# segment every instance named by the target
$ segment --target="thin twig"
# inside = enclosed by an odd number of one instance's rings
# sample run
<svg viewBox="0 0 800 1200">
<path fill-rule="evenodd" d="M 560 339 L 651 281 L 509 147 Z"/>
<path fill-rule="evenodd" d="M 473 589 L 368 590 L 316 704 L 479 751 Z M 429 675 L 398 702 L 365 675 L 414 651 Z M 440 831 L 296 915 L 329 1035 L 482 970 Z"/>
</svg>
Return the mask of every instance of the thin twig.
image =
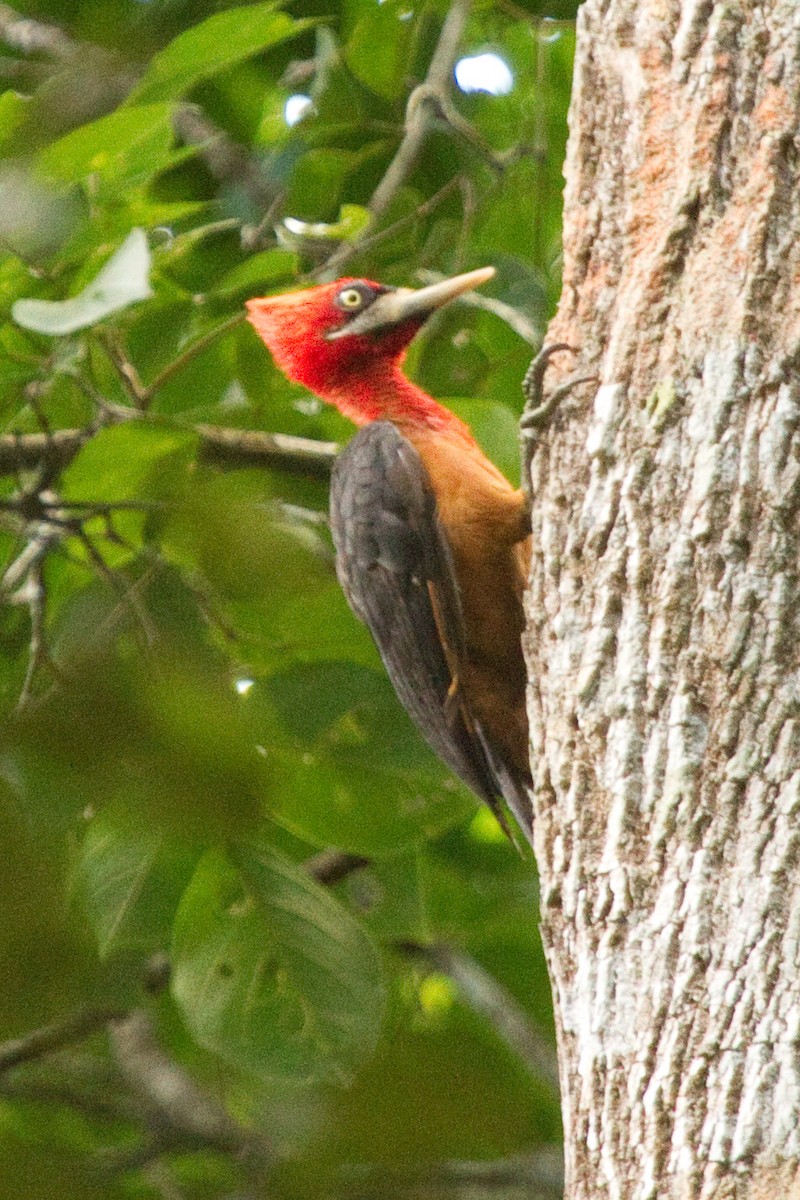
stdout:
<svg viewBox="0 0 800 1200">
<path fill-rule="evenodd" d="M 146 647 L 151 647 L 157 639 L 157 632 L 148 612 L 134 587 L 126 584 L 116 571 L 109 567 L 99 550 L 80 524 L 72 531 L 83 546 L 99 574 L 116 593 L 121 603 L 127 607 L 129 611 L 138 622 L 141 629 Z"/>
<path fill-rule="evenodd" d="M 32 568 L 42 561 L 50 549 L 59 539 L 61 535 L 47 524 L 42 524 L 29 539 L 23 549 L 7 568 L 0 580 L 0 596 L 11 597 L 23 586 Z M 20 599 L 24 602 L 27 598 L 23 595 Z"/>
<path fill-rule="evenodd" d="M 30 617 L 30 636 L 28 658 L 25 675 L 16 706 L 18 711 L 24 708 L 30 698 L 34 679 L 43 663 L 52 663 L 47 645 L 45 630 L 46 606 L 46 592 L 43 574 L 43 561 L 40 557 L 30 568 L 26 584 L 22 590 L 27 600 Z"/>
<path fill-rule="evenodd" d="M 423 146 L 442 106 L 440 100 L 446 100 L 451 76 L 470 9 L 470 0 L 454 0 L 448 9 L 424 82 L 412 92 L 407 103 L 405 133 L 398 149 L 371 198 L 369 205 L 370 221 L 360 238 L 333 253 L 324 265 L 319 277 L 324 280 L 334 280 L 340 272 L 342 264 L 353 257 L 353 250 L 373 232 L 375 226 L 385 214 L 416 165 Z"/>
<path fill-rule="evenodd" d="M 0 1043 L 0 1073 L 26 1062 L 32 1062 L 63 1048 L 84 1040 L 104 1027 L 111 1019 L 120 1015 L 118 1011 L 106 1008 L 92 1009 L 81 1009 L 61 1021 L 39 1029 L 19 1038 Z"/>
<path fill-rule="evenodd" d="M 176 133 L 185 144 L 198 146 L 209 170 L 220 183 L 233 183 L 243 190 L 258 210 L 268 207 L 275 198 L 276 186 L 263 171 L 255 155 L 233 140 L 226 131 L 216 124 L 198 104 L 185 103 L 178 106 L 173 117 L 173 126 Z"/>
<path fill-rule="evenodd" d="M 462 184 L 461 178 L 457 176 L 452 179 L 427 200 L 418 205 L 414 212 L 400 218 L 388 226 L 371 235 L 361 238 L 343 247 L 336 257 L 336 268 L 339 272 L 353 259 L 366 253 L 378 245 L 394 236 L 404 228 L 429 215 Z M 303 281 L 323 280 L 329 272 L 332 258 L 303 277 Z"/>
<path fill-rule="evenodd" d="M 413 169 L 436 114 L 436 106 L 429 104 L 432 98 L 447 96 L 451 77 L 470 9 L 470 0 L 455 0 L 448 9 L 425 80 L 410 96 L 407 107 L 405 136 L 393 160 L 372 196 L 369 207 L 373 221 L 379 220 L 387 210 Z"/>
<path fill-rule="evenodd" d="M 237 313 L 190 344 L 147 385 L 141 379 L 136 368 L 129 358 L 118 337 L 107 332 L 102 339 L 102 343 L 126 390 L 138 411 L 146 412 L 157 393 L 164 385 L 215 342 L 246 319 L 244 311 Z M 112 415 L 124 420 L 128 412 L 119 406 L 113 406 Z M 104 407 L 109 408 L 108 402 L 104 402 Z"/>
<path fill-rule="evenodd" d="M 431 1179 L 444 1185 L 480 1185 L 501 1188 L 526 1185 L 535 1192 L 553 1193 L 560 1197 L 563 1193 L 563 1155 L 560 1147 L 543 1147 L 531 1155 L 521 1155 L 497 1161 L 450 1161 L 433 1165 L 431 1171 Z"/>
<path fill-rule="evenodd" d="M 162 370 L 150 384 L 141 386 L 140 402 L 142 408 L 146 409 L 161 388 L 187 365 L 222 336 L 242 323 L 246 318 L 245 312 L 236 314 L 193 342 Z"/>
<path fill-rule="evenodd" d="M 4 1077 L 0 1078 L 0 1098 L 50 1106 L 61 1105 L 73 1109 L 95 1120 L 112 1122 L 133 1121 L 141 1118 L 141 1108 L 120 1096 L 112 1096 L 107 1087 L 88 1090 L 77 1084 L 73 1086 L 61 1081 L 48 1078 Z M 48 1076 L 52 1064 L 47 1063 Z"/>
<path fill-rule="evenodd" d="M 468 1004 L 476 1011 L 484 1015 L 499 1035 L 525 1064 L 534 1076 L 549 1085 L 557 1096 L 559 1089 L 559 1080 L 556 1053 L 551 1044 L 529 1019 L 510 992 L 475 960 L 469 956 L 444 945 L 423 946 L 416 943 L 403 943 L 400 948 L 410 956 L 426 962 L 451 978 L 455 982 Z"/>
<path fill-rule="evenodd" d="M 246 225 L 242 226 L 240 235 L 242 250 L 248 253 L 252 253 L 274 243 L 275 239 L 273 232 L 273 239 L 265 239 L 266 229 L 273 227 L 286 198 L 286 190 L 281 188 L 267 207 L 260 221 L 254 226 Z"/>
<path fill-rule="evenodd" d="M 109 1031 L 117 1062 L 134 1093 L 146 1101 L 151 1110 L 151 1128 L 156 1138 L 179 1139 L 182 1144 L 210 1147 L 245 1157 L 252 1163 L 264 1166 L 271 1158 L 271 1150 L 265 1138 L 239 1125 L 219 1102 L 200 1088 L 188 1074 L 169 1057 L 158 1042 L 150 1017 L 142 1010 L 135 1010 L 111 1023 Z"/>
<path fill-rule="evenodd" d="M 451 129 L 479 153 L 492 170 L 501 174 L 513 160 L 507 152 L 495 150 L 470 121 L 461 115 L 446 93 L 431 98 L 437 103 L 441 117 L 447 122 Z"/>
<path fill-rule="evenodd" d="M 128 419 L 131 415 L 129 408 L 109 400 L 101 394 L 98 388 L 91 382 L 83 377 L 77 369 L 68 369 L 61 372 L 64 376 L 72 380 L 79 389 L 97 408 L 105 423 Z"/>
<path fill-rule="evenodd" d="M 457 268 L 462 270 L 469 250 L 470 239 L 479 207 L 479 200 L 474 182 L 468 175 L 461 176 L 462 218 L 455 257 Z"/>
<path fill-rule="evenodd" d="M 145 571 L 129 585 L 119 601 L 91 631 L 92 638 L 97 645 L 103 637 L 111 634 L 121 622 L 122 615 L 129 612 L 133 602 L 138 603 L 138 596 L 152 581 L 156 573 L 156 565 L 152 561 Z M 42 696 L 38 698 L 37 703 L 46 704 L 55 693 L 59 685 L 69 678 L 69 669 L 61 662 L 54 665 L 58 679 Z M 63 543 L 59 550 L 70 561 L 79 561 L 81 566 L 86 566 L 85 561 L 76 559 L 69 555 Z"/>
<path fill-rule="evenodd" d="M 145 411 L 149 402 L 147 390 L 141 379 L 135 366 L 128 357 L 123 345 L 118 331 L 109 329 L 102 332 L 100 341 L 117 373 L 124 388 L 137 409 Z"/>
<path fill-rule="evenodd" d="M 152 1134 L 131 1146 L 104 1148 L 96 1153 L 93 1164 L 95 1172 L 101 1179 L 114 1179 L 129 1172 L 147 1169 L 163 1154 L 174 1152 L 186 1147 L 181 1146 L 180 1140 L 175 1135 Z M 191 1149 L 198 1148 L 192 1143 Z"/>
<path fill-rule="evenodd" d="M 307 525 L 320 528 L 329 528 L 330 522 L 328 515 L 322 511 L 286 502 L 280 501 L 276 505 L 278 512 L 292 524 Z"/>
<path fill-rule="evenodd" d="M 40 498 L 41 507 L 46 511 L 51 509 L 66 510 L 73 510 L 85 512 L 84 521 L 97 516 L 108 516 L 118 511 L 161 512 L 165 510 L 167 506 L 165 501 L 125 500 L 107 502 L 101 501 L 65 500 L 50 501 Z M 0 507 L 7 508 L 14 508 L 14 499 L 6 500 L 0 500 Z"/>
<path fill-rule="evenodd" d="M 341 1190 L 336 1193 L 353 1200 L 399 1200 L 403 1197 L 428 1197 L 434 1193 L 455 1197 L 483 1197 L 494 1191 L 504 1200 L 514 1198 L 550 1197 L 560 1200 L 564 1188 L 563 1156 L 559 1148 L 545 1146 L 531 1154 L 496 1160 L 474 1161 L 455 1160 L 425 1164 L 418 1168 L 383 1165 L 347 1165 L 340 1170 Z"/>
<path fill-rule="evenodd" d="M 44 562 L 51 549 L 59 543 L 64 532 L 60 514 L 54 519 L 31 520 L 43 516 L 41 507 L 44 502 L 57 507 L 58 499 L 47 492 L 33 494 L 25 493 L 16 498 L 16 511 L 27 537 L 26 545 L 8 567 L 0 580 L 0 598 L 6 598 L 9 603 L 27 605 L 30 618 L 30 641 L 25 674 L 16 707 L 20 711 L 30 700 L 34 680 L 41 666 L 47 664 L 58 679 L 60 674 L 49 652 L 46 639 L 46 611 L 47 597 L 44 576 Z M 7 501 L 2 507 L 10 506 L 13 501 Z"/>
<path fill-rule="evenodd" d="M 27 384 L 24 390 L 24 394 L 29 406 L 35 417 L 40 431 L 46 435 L 51 434 L 51 425 L 48 417 L 41 404 L 41 396 L 48 389 L 44 380 L 33 380 Z"/>
<path fill-rule="evenodd" d="M 517 334 L 530 344 L 539 347 L 543 339 L 544 331 L 538 328 L 516 308 L 502 301 L 477 293 L 469 292 L 460 297 L 462 302 L 492 313 L 500 318 Z M 440 273 L 420 268 L 417 274 L 423 283 L 436 283 L 446 277 Z"/>
<path fill-rule="evenodd" d="M 215 604 L 211 591 L 205 587 L 204 583 L 196 573 L 186 570 L 183 576 L 183 581 L 193 598 L 201 615 L 209 627 L 217 630 L 228 643 L 235 645 L 239 643 L 239 634 L 235 627 L 220 613 Z M 164 565 L 160 557 L 154 556 L 160 567 Z"/>
</svg>

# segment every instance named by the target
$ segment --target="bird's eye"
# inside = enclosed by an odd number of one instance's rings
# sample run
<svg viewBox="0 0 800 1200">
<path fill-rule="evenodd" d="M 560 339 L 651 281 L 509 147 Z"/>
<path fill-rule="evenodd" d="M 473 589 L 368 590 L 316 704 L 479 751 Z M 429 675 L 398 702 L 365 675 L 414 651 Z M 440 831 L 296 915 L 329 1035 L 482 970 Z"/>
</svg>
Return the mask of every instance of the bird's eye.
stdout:
<svg viewBox="0 0 800 1200">
<path fill-rule="evenodd" d="M 352 312 L 363 305 L 364 299 L 360 291 L 355 288 L 347 288 L 339 293 L 337 299 L 341 307 Z"/>
</svg>

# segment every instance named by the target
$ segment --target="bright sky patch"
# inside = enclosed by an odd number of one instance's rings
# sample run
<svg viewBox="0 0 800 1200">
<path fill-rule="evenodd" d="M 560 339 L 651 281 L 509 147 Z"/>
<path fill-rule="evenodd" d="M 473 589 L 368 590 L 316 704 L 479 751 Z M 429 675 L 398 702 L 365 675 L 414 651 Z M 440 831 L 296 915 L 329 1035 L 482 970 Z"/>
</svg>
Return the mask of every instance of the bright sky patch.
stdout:
<svg viewBox="0 0 800 1200">
<path fill-rule="evenodd" d="M 299 122 L 308 111 L 312 104 L 312 99 L 308 95 L 296 94 L 289 97 L 286 101 L 284 107 L 284 119 L 289 126 L 292 126 Z"/>
<path fill-rule="evenodd" d="M 455 75 L 458 86 L 464 93 L 483 92 L 493 95 L 505 95 L 513 88 L 513 76 L 508 66 L 500 56 L 494 53 L 488 52 L 460 59 L 455 66 Z"/>
</svg>

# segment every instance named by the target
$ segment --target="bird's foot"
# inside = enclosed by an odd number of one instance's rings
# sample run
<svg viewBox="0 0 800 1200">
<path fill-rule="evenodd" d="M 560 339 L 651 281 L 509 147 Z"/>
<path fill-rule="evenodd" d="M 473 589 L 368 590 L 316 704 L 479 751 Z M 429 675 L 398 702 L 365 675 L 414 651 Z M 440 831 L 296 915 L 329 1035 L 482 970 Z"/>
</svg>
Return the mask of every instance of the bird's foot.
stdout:
<svg viewBox="0 0 800 1200">
<path fill-rule="evenodd" d="M 543 345 L 531 363 L 523 380 L 522 386 L 526 401 L 521 423 L 523 430 L 541 427 L 545 423 L 556 405 L 551 397 L 545 402 L 543 392 L 544 378 L 552 356 L 557 352 L 568 351 L 573 354 L 577 352 L 574 347 L 566 343 L 554 343 Z"/>
<path fill-rule="evenodd" d="M 554 343 L 543 346 L 532 362 L 523 380 L 523 390 L 527 399 L 520 422 L 523 475 L 523 486 L 527 492 L 530 486 L 530 467 L 540 430 L 546 425 L 561 402 L 574 388 L 583 383 L 597 381 L 597 376 L 576 374 L 570 377 L 545 400 L 544 395 L 544 379 L 552 355 L 561 351 L 568 351 L 573 354 L 579 353 L 576 348 L 566 343 Z"/>
</svg>

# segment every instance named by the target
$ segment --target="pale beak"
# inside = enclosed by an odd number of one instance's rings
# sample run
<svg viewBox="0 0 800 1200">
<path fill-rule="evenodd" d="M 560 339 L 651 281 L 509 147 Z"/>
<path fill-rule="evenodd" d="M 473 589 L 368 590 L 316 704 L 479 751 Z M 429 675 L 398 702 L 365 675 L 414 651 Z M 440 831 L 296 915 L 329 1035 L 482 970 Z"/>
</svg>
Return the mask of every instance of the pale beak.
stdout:
<svg viewBox="0 0 800 1200">
<path fill-rule="evenodd" d="M 379 332 L 405 323 L 412 320 L 424 320 L 434 311 L 461 295 L 489 281 L 495 274 L 495 268 L 490 266 L 446 279 L 417 290 L 401 288 L 378 296 L 364 311 L 349 321 L 345 325 L 326 334 L 326 340 L 334 340 L 350 336 Z"/>
</svg>

